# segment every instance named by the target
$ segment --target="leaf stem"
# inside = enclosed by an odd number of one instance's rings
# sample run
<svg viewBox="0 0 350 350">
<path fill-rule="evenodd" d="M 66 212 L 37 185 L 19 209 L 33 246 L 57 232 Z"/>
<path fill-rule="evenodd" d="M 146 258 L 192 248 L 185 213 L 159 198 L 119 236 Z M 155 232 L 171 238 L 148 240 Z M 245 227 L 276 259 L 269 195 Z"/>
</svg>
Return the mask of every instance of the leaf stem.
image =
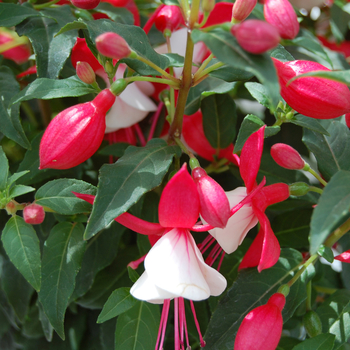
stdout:
<svg viewBox="0 0 350 350">
<path fill-rule="evenodd" d="M 129 83 L 137 81 L 145 81 L 159 83 L 170 85 L 177 89 L 179 88 L 179 81 L 177 82 L 172 81 L 174 80 L 170 80 L 162 78 L 158 78 L 139 76 L 133 76 L 131 77 L 125 78 L 125 80 L 128 84 Z"/>
<path fill-rule="evenodd" d="M 287 284 L 290 287 L 297 281 L 302 274 L 307 268 L 310 264 L 315 262 L 316 259 L 318 259 L 318 255 L 316 254 L 314 254 L 305 262 L 303 266 L 294 276 Z"/>
<path fill-rule="evenodd" d="M 323 193 L 323 189 L 313 186 L 310 186 L 309 189 L 309 191 L 311 191 L 321 194 Z"/>
<path fill-rule="evenodd" d="M 53 5 L 59 2 L 61 0 L 53 0 L 46 3 L 32 6 L 34 7 L 34 9 L 38 10 L 49 7 L 52 5 Z"/>
<path fill-rule="evenodd" d="M 350 219 L 349 219 L 344 223 L 340 226 L 340 227 L 333 231 L 333 232 L 326 240 L 324 244 L 325 246 L 330 247 L 331 247 L 342 237 L 350 230 Z"/>
<path fill-rule="evenodd" d="M 319 175 L 311 168 L 307 169 L 304 170 L 306 170 L 310 173 L 324 186 L 328 185 L 326 184 L 328 183 L 319 176 L 321 175 Z"/>
</svg>

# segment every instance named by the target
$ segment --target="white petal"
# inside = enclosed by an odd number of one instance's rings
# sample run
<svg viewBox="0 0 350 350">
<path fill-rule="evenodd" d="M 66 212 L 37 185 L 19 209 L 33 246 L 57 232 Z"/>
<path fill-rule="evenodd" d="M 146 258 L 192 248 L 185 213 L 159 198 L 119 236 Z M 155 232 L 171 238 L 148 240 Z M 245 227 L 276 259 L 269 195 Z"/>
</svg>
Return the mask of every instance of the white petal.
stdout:
<svg viewBox="0 0 350 350">
<path fill-rule="evenodd" d="M 235 251 L 242 242 L 249 230 L 257 224 L 258 220 L 254 213 L 252 208 L 250 204 L 245 205 L 229 219 L 227 225 L 224 229 L 216 228 L 209 231 L 209 232 L 217 241 L 226 253 L 230 254 Z M 246 187 L 239 187 L 232 191 L 226 192 L 231 208 L 238 204 L 246 195 Z"/>
<path fill-rule="evenodd" d="M 210 289 L 202 273 L 196 253 L 194 252 L 190 234 L 188 230 L 175 228 L 167 233 L 160 239 L 156 243 L 149 252 L 145 260 L 145 268 L 149 277 L 156 286 L 177 296 L 196 301 L 207 299 L 210 295 Z"/>
<path fill-rule="evenodd" d="M 164 301 L 164 299 L 172 299 L 176 296 L 157 287 L 149 278 L 146 271 L 145 271 L 130 289 L 130 294 L 137 299 L 146 301 L 155 304 L 162 304 Z"/>
</svg>

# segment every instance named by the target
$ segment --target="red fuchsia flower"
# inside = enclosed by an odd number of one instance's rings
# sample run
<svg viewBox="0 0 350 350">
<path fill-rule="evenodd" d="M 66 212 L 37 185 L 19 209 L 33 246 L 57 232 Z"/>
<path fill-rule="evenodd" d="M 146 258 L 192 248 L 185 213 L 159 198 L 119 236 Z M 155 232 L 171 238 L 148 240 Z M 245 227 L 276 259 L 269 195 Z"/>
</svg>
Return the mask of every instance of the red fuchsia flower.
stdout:
<svg viewBox="0 0 350 350">
<path fill-rule="evenodd" d="M 345 263 L 350 263 L 350 250 L 349 250 L 347 251 L 346 251 L 339 255 L 334 257 L 334 259 L 338 260 Z"/>
<path fill-rule="evenodd" d="M 301 158 L 300 154 L 293 148 L 286 144 L 278 143 L 274 145 L 273 145 L 270 152 L 272 157 L 278 165 L 287 169 L 294 170 L 299 170 L 303 169 L 305 165 L 305 161 Z"/>
<path fill-rule="evenodd" d="M 23 39 L 20 39 L 16 32 L 10 31 L 1 28 L 0 33 L 0 45 L 9 44 L 11 43 L 16 44 L 17 41 L 21 40 L 22 43 L 15 46 L 0 53 L 3 56 L 7 59 L 11 60 L 18 64 L 22 64 L 28 60 L 31 54 L 31 49 L 28 43 L 23 44 Z"/>
<path fill-rule="evenodd" d="M 236 165 L 239 165 L 239 158 L 237 155 L 233 154 L 234 148 L 233 144 L 224 149 L 221 149 L 217 155 L 217 150 L 212 147 L 207 139 L 206 139 L 203 128 L 203 117 L 201 111 L 197 111 L 197 112 L 193 114 L 188 116 L 184 116 L 182 135 L 186 144 L 192 149 L 194 153 L 209 161 L 213 162 L 216 155 L 218 159 L 226 158 L 227 160 Z"/>
<path fill-rule="evenodd" d="M 280 38 L 278 31 L 274 26 L 266 22 L 261 20 L 251 19 L 252 20 L 247 20 L 239 24 L 235 25 L 231 28 L 231 32 L 236 38 L 240 46 L 245 50 L 251 53 L 256 54 L 261 54 L 276 47 L 279 44 Z"/>
<path fill-rule="evenodd" d="M 285 296 L 280 293 L 275 293 L 270 298 L 267 303 L 254 309 L 246 315 L 238 330 L 235 341 L 234 350 L 274 350 L 277 348 L 282 332 L 283 324 L 282 311 L 285 304 Z"/>
<path fill-rule="evenodd" d="M 45 131 L 40 144 L 39 156 L 40 158 L 40 165 L 39 169 L 51 168 L 56 169 L 67 169 L 78 165 L 92 156 L 100 146 L 104 136 L 106 126 L 105 121 L 106 114 L 113 104 L 115 100 L 115 96 L 109 89 L 105 89 L 97 95 L 93 101 L 76 105 L 66 109 L 58 114 L 51 122 Z"/>
<path fill-rule="evenodd" d="M 23 217 L 25 222 L 32 225 L 41 224 L 44 220 L 45 216 L 45 212 L 43 207 L 42 206 L 35 203 L 33 203 L 23 208 Z"/>
<path fill-rule="evenodd" d="M 113 32 L 107 32 L 100 35 L 96 38 L 96 47 L 99 52 L 104 56 L 116 59 L 120 59 L 128 57 L 132 52 L 129 46 L 123 37 Z"/>
<path fill-rule="evenodd" d="M 213 228 L 209 232 L 217 241 L 226 253 L 231 253 L 236 250 L 243 240 L 250 229 L 259 221 L 261 225 L 260 231 L 244 257 L 239 267 L 240 269 L 244 268 L 257 266 L 259 272 L 272 266 L 277 262 L 280 254 L 280 246 L 270 226 L 269 220 L 264 212 L 269 205 L 285 200 L 289 197 L 289 189 L 288 184 L 278 183 L 264 187 L 254 195 L 250 202 L 246 202 L 228 221 L 227 227 L 223 229 L 217 228 Z M 231 206 L 233 206 L 241 201 L 245 197 L 257 189 L 256 178 L 260 165 L 264 139 L 264 126 L 250 136 L 243 147 L 240 159 L 240 172 L 246 187 L 240 187 L 227 193 L 228 198 Z"/>
<path fill-rule="evenodd" d="M 89 10 L 93 9 L 99 5 L 100 1 L 101 0 L 71 0 L 71 3 L 75 6 L 81 9 L 84 9 Z"/>
<path fill-rule="evenodd" d="M 157 14 L 154 20 L 154 23 L 157 29 L 162 32 L 167 29 L 171 31 L 172 32 L 178 29 L 183 22 L 183 17 L 180 9 L 179 6 L 173 5 L 164 5 Z"/>
<path fill-rule="evenodd" d="M 257 0 L 236 0 L 233 6 L 232 12 L 232 16 L 235 20 L 239 21 L 242 21 L 248 17 L 254 8 L 257 3 Z"/>
<path fill-rule="evenodd" d="M 279 79 L 281 90 L 281 95 L 286 102 L 296 111 L 306 116 L 319 119 L 330 119 L 338 117 L 346 113 L 350 112 L 350 92 L 348 88 L 345 84 L 327 79 L 315 77 L 307 77 L 298 79 L 290 82 L 291 79 L 305 73 L 316 71 L 331 71 L 319 63 L 309 61 L 299 60 L 287 62 L 282 62 L 273 58 Z"/>
<path fill-rule="evenodd" d="M 277 28 L 279 33 L 282 38 L 287 39 L 294 39 L 297 35 L 299 31 L 299 24 L 296 13 L 288 0 L 266 0 L 264 4 L 264 16 L 267 22 L 268 22 Z"/>
<path fill-rule="evenodd" d="M 345 57 L 349 57 L 350 55 L 350 41 L 344 41 L 340 43 L 332 42 L 327 39 L 327 38 L 320 36 L 318 36 L 318 38 L 324 46 L 334 51 L 341 52 Z"/>
</svg>

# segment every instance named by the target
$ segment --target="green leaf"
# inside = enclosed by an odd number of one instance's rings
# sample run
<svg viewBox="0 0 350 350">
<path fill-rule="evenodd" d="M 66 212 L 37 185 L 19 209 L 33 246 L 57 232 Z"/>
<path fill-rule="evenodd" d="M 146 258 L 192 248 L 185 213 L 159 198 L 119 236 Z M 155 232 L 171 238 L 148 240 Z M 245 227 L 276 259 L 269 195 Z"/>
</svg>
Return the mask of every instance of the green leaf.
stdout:
<svg viewBox="0 0 350 350">
<path fill-rule="evenodd" d="M 280 285 L 287 282 L 294 275 L 296 266 L 302 261 L 302 257 L 300 253 L 292 249 L 282 249 L 279 261 L 272 267 L 259 273 L 256 268 L 246 269 L 240 271 L 237 280 L 233 283 L 232 287 L 228 289 L 226 294 L 220 301 L 212 316 L 205 335 L 206 346 L 206 350 L 220 350 L 233 349 L 236 333 L 244 317 L 254 308 L 266 303 L 270 296 L 275 293 Z M 286 305 L 283 311 L 283 318 L 286 322 L 293 314 L 302 301 L 306 299 L 306 284 L 299 279 L 294 285 L 286 299 Z"/>
<path fill-rule="evenodd" d="M 334 255 L 332 249 L 328 247 L 321 245 L 322 246 L 318 249 L 317 254 L 322 257 L 327 261 L 330 263 L 333 263 L 334 259 Z"/>
<path fill-rule="evenodd" d="M 78 20 L 79 21 L 76 21 L 69 23 L 65 25 L 54 35 L 55 37 L 64 33 L 68 31 L 73 30 L 87 29 L 87 25 L 82 21 Z"/>
<path fill-rule="evenodd" d="M 112 155 L 119 158 L 123 156 L 125 152 L 125 151 L 130 145 L 131 144 L 119 142 L 108 146 L 104 148 L 99 151 L 99 154 L 106 155 Z"/>
<path fill-rule="evenodd" d="M 132 282 L 134 283 L 138 280 L 140 276 L 134 269 L 129 266 L 127 268 L 129 277 Z"/>
<path fill-rule="evenodd" d="M 101 312 L 98 317 L 97 323 L 102 323 L 123 313 L 128 310 L 135 305 L 137 301 L 130 293 L 130 288 L 120 288 L 115 290 L 108 299 Z"/>
<path fill-rule="evenodd" d="M 211 145 L 216 149 L 223 149 L 229 146 L 234 140 L 236 130 L 235 129 L 237 115 L 236 114 L 236 106 L 232 98 L 227 94 L 217 94 L 206 97 L 202 100 L 201 107 L 203 115 L 203 126 L 205 135 Z"/>
<path fill-rule="evenodd" d="M 242 150 L 243 146 L 250 135 L 261 128 L 265 124 L 261 119 L 254 115 L 248 114 L 244 119 L 241 125 L 235 144 L 234 152 L 236 153 Z M 280 127 L 277 126 L 265 127 L 264 138 L 272 136 L 276 134 L 280 131 Z"/>
<path fill-rule="evenodd" d="M 248 82 L 244 84 L 244 85 L 250 93 L 252 96 L 254 98 L 262 105 L 268 108 L 269 108 L 269 96 L 267 95 L 267 91 L 264 85 L 258 83 L 252 82 Z"/>
<path fill-rule="evenodd" d="M 70 297 L 73 292 L 75 284 L 75 278 L 80 268 L 85 249 L 86 243 L 83 239 L 84 228 L 82 224 L 72 224 L 67 222 L 63 222 L 55 226 L 50 233 L 49 237 L 46 241 L 43 249 L 42 270 L 42 285 L 39 294 L 39 300 L 51 324 L 59 336 L 64 340 L 65 338 L 63 325 L 64 316 L 68 303 Z"/>
<path fill-rule="evenodd" d="M 60 29 L 68 23 L 73 22 L 75 18 L 72 13 L 70 6 L 65 5 L 54 8 L 48 8 L 42 11 L 43 14 L 52 18 L 38 17 L 32 17 L 17 26 L 16 28 L 19 35 L 24 35 L 28 37 L 33 47 L 36 59 L 37 71 L 38 78 L 50 78 L 54 79 L 58 77 L 66 61 L 70 55 L 72 47 L 75 43 L 78 32 L 74 31 L 67 32 L 56 37 L 53 36 L 60 31 Z"/>
<path fill-rule="evenodd" d="M 311 220 L 310 243 L 310 251 L 313 255 L 317 251 L 319 247 L 333 230 L 334 230 L 350 216 L 349 212 L 350 208 L 350 172 L 346 171 L 340 171 L 335 175 L 333 176 L 324 190 L 315 209 Z"/>
<path fill-rule="evenodd" d="M 10 187 L 15 181 L 23 176 L 29 172 L 29 170 L 25 171 L 18 172 L 9 177 L 7 182 L 7 186 Z"/>
<path fill-rule="evenodd" d="M 325 129 L 317 119 L 311 118 L 300 114 L 296 114 L 293 119 L 289 121 L 294 124 L 311 130 L 325 135 L 330 136 L 329 132 Z"/>
<path fill-rule="evenodd" d="M 228 65 L 225 65 L 209 73 L 210 76 L 218 78 L 227 82 L 244 81 L 246 81 L 250 79 L 255 75 L 250 72 L 248 72 L 242 69 L 232 67 Z M 216 59 L 213 59 L 208 66 L 209 67 L 214 64 L 219 62 L 221 62 Z"/>
<path fill-rule="evenodd" d="M 350 86 L 350 70 L 345 70 L 341 71 L 315 71 L 298 75 L 297 79 L 293 79 L 290 81 L 301 79 L 308 77 L 315 77 L 324 78 L 332 80 L 343 83 Z"/>
<path fill-rule="evenodd" d="M 20 196 L 24 194 L 29 193 L 36 190 L 35 189 L 35 188 L 29 186 L 21 185 L 16 185 L 12 187 L 9 192 L 9 196 L 10 198 L 14 198 L 18 196 Z"/>
<path fill-rule="evenodd" d="M 174 53 L 167 53 L 162 55 L 166 57 L 169 59 L 169 67 L 183 67 L 184 63 L 184 57 Z"/>
<path fill-rule="evenodd" d="M 20 321 L 23 322 L 25 317 L 27 314 L 30 301 L 32 295 L 34 291 L 32 287 L 25 279 L 12 263 L 8 260 L 5 260 L 2 267 L 1 286 L 7 297 L 8 302 L 9 302 Z"/>
<path fill-rule="evenodd" d="M 278 79 L 276 73 L 272 60 L 267 54 L 261 55 L 254 55 L 248 53 L 242 49 L 230 32 L 227 32 L 220 28 L 216 28 L 208 32 L 202 32 L 198 30 L 192 30 L 192 38 L 195 43 L 201 41 L 205 43 L 213 54 L 221 61 L 235 68 L 238 68 L 253 73 L 266 88 L 269 96 L 269 106 L 273 112 L 280 99 Z"/>
<path fill-rule="evenodd" d="M 90 21 L 87 24 L 91 39 L 94 43 L 97 36 L 106 32 L 114 32 L 124 38 L 132 50 L 136 52 L 138 55 L 151 61 L 161 68 L 165 69 L 169 64 L 169 60 L 166 56 L 156 53 L 150 44 L 148 37 L 143 30 L 139 27 L 117 23 L 104 19 L 100 19 L 102 20 Z M 124 60 L 132 69 L 137 68 L 140 74 L 144 74 L 159 75 L 159 73 L 152 68 L 151 68 L 146 64 L 134 59 L 126 59 Z"/>
<path fill-rule="evenodd" d="M 313 152 L 317 160 L 319 170 L 325 179 L 329 179 L 340 170 L 350 170 L 350 132 L 346 125 L 343 124 L 338 121 L 332 120 L 327 128 L 330 136 L 320 134 L 307 129 L 304 129 L 303 141 L 311 152 Z"/>
<path fill-rule="evenodd" d="M 7 182 L 9 173 L 9 164 L 6 155 L 3 150 L 1 146 L 0 147 L 0 191 L 5 190 L 7 186 Z"/>
<path fill-rule="evenodd" d="M 27 5 L 22 5 L 7 3 L 0 3 L 0 26 L 7 27 L 11 27 L 16 25 L 20 23 L 26 19 L 32 17 L 40 17 L 41 13 L 35 10 Z"/>
<path fill-rule="evenodd" d="M 148 303 L 147 302 L 137 301 L 133 307 L 118 317 L 115 335 L 115 349 L 132 350 L 153 350 L 155 347 L 160 318 L 159 311 L 159 306 Z"/>
<path fill-rule="evenodd" d="M 283 62 L 292 61 L 296 59 L 283 47 L 283 46 L 279 44 L 276 48 L 271 50 L 270 53 L 271 57 L 275 58 Z"/>
<path fill-rule="evenodd" d="M 123 24 L 132 25 L 134 24 L 134 18 L 131 12 L 126 9 L 126 8 L 122 7 L 118 7 L 114 6 L 110 3 L 101 2 L 94 10 L 95 11 L 106 14 L 109 18 L 111 18 L 114 22 Z"/>
<path fill-rule="evenodd" d="M 12 71 L 8 67 L 2 66 L 0 69 L 0 124 L 1 128 L 0 130 L 5 136 L 19 144 L 25 148 L 30 148 L 30 144 L 24 132 L 20 121 L 19 114 L 19 104 L 13 105 L 9 108 L 11 99 L 15 95 L 20 91 L 19 84 L 16 79 Z"/>
<path fill-rule="evenodd" d="M 301 344 L 299 344 L 292 349 L 294 350 L 328 350 L 333 349 L 335 338 L 335 336 L 331 334 L 321 334 L 313 338 L 304 340 Z"/>
<path fill-rule="evenodd" d="M 59 179 L 48 182 L 43 186 L 39 188 L 35 195 L 36 203 L 49 208 L 60 214 L 66 215 L 70 215 L 87 212 L 91 212 L 91 205 L 85 201 L 76 197 L 72 192 L 96 195 L 96 188 L 92 185 L 81 180 L 71 179 Z"/>
<path fill-rule="evenodd" d="M 11 102 L 12 104 L 33 99 L 50 99 L 66 97 L 75 97 L 85 95 L 91 93 L 96 93 L 95 89 L 89 85 L 83 82 L 76 76 L 73 76 L 66 79 L 60 79 L 60 80 L 44 78 L 39 78 L 35 80 L 29 85 L 16 95 Z"/>
<path fill-rule="evenodd" d="M 237 83 L 228 83 L 220 79 L 212 77 L 208 77 L 196 86 L 191 88 L 189 92 L 186 104 L 185 114 L 190 115 L 196 112 L 200 107 L 201 99 L 208 96 L 215 94 L 224 94 L 232 90 Z"/>
<path fill-rule="evenodd" d="M 350 317 L 350 291 L 346 290 L 338 290 L 327 298 L 326 301 L 319 306 L 316 311 L 321 319 L 323 333 L 329 333 L 335 335 L 335 345 L 333 349 L 336 350 L 349 339 L 350 335 L 349 319 Z"/>
<path fill-rule="evenodd" d="M 170 166 L 174 155 L 180 156 L 181 152 L 178 146 L 168 146 L 164 140 L 158 139 L 152 139 L 146 146 L 142 148 L 131 146 L 127 149 L 124 155 L 115 164 L 109 165 L 105 165 L 101 168 L 98 189 L 93 208 L 85 234 L 85 239 L 89 239 L 96 233 L 110 224 L 115 218 L 128 210 L 132 205 L 138 201 L 141 196 L 159 185 Z"/>
<path fill-rule="evenodd" d="M 27 281 L 38 291 L 40 290 L 41 278 L 41 268 L 40 253 L 39 240 L 34 229 L 31 225 L 24 222 L 23 218 L 14 215 L 6 224 L 2 234 L 1 240 L 2 240 L 4 248 L 11 261 L 22 274 Z"/>
</svg>

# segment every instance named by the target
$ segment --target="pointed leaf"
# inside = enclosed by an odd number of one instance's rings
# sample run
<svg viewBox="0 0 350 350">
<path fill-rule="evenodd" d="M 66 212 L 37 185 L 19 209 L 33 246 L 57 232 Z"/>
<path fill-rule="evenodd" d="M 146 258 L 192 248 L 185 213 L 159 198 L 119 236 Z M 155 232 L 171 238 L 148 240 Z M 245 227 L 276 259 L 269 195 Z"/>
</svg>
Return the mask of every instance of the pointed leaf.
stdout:
<svg viewBox="0 0 350 350">
<path fill-rule="evenodd" d="M 83 83 L 76 75 L 66 79 L 62 79 L 58 80 L 57 79 L 39 78 L 35 80 L 21 91 L 21 92 L 14 96 L 11 102 L 12 104 L 33 99 L 50 99 L 66 97 L 75 97 L 85 95 L 90 93 L 94 93 L 97 91 L 90 85 Z"/>
<path fill-rule="evenodd" d="M 40 273 L 41 269 L 40 253 L 39 240 L 34 229 L 33 229 L 32 225 L 25 223 L 22 217 L 17 216 L 13 216 L 6 224 L 1 238 L 4 248 L 11 261 L 22 274 L 29 283 L 38 291 L 40 290 L 40 282 L 41 277 Z"/>
<path fill-rule="evenodd" d="M 208 32 L 204 32 L 197 30 L 192 30 L 192 38 L 195 43 L 201 41 L 203 41 L 217 58 L 221 61 L 235 68 L 239 68 L 247 71 L 253 73 L 266 88 L 269 96 L 269 106 L 273 112 L 280 99 L 279 90 L 279 85 L 275 69 L 271 59 L 267 54 L 261 55 L 254 55 L 248 53 L 242 49 L 230 32 L 227 32 L 220 28 L 216 28 Z"/>
<path fill-rule="evenodd" d="M 71 179 L 59 179 L 48 182 L 43 186 L 39 188 L 35 195 L 36 203 L 49 208 L 60 214 L 66 215 L 70 215 L 87 212 L 91 212 L 91 204 L 76 197 L 72 192 L 94 195 L 96 194 L 96 188 L 88 183 L 81 180 Z"/>
<path fill-rule="evenodd" d="M 113 3 L 100 2 L 100 3 L 95 9 L 94 7 L 94 11 L 105 14 L 116 23 L 120 23 L 124 24 L 133 25 L 134 23 L 134 18 L 130 11 L 129 12 L 126 8 L 122 7 L 113 6 Z"/>
<path fill-rule="evenodd" d="M 115 349 L 132 350 L 153 350 L 155 347 L 159 323 L 160 318 L 159 313 L 159 305 L 150 304 L 146 302 L 138 301 L 133 307 L 118 317 L 115 335 Z"/>
<path fill-rule="evenodd" d="M 26 4 L 21 6 L 17 4 L 7 3 L 0 3 L 0 26 L 7 27 L 11 27 L 16 25 L 20 23 L 26 19 L 32 17 L 38 17 L 42 15 L 41 13 L 33 9 L 30 5 Z"/>
<path fill-rule="evenodd" d="M 152 139 L 146 146 L 142 148 L 131 146 L 127 149 L 124 155 L 115 164 L 109 165 L 105 165 L 101 168 L 98 189 L 90 219 L 86 229 L 85 238 L 88 239 L 112 222 L 114 218 L 128 210 L 145 193 L 151 190 L 160 184 L 170 165 L 175 154 L 179 156 L 182 155 L 178 146 L 168 146 L 164 140 L 158 139 Z"/>
<path fill-rule="evenodd" d="M 14 174 L 9 177 L 7 182 L 7 186 L 11 186 L 15 181 L 23 176 L 29 172 L 29 170 L 25 171 L 22 171 Z"/>
<path fill-rule="evenodd" d="M 350 171 L 340 171 L 335 175 L 333 176 L 324 190 L 315 209 L 311 219 L 310 244 L 310 252 L 314 254 L 330 233 L 334 230 L 350 216 L 349 212 L 350 208 Z"/>
<path fill-rule="evenodd" d="M 85 249 L 86 243 L 83 239 L 84 228 L 82 224 L 73 224 L 66 222 L 62 222 L 57 225 L 51 230 L 50 235 L 44 246 L 42 263 L 43 267 L 42 272 L 42 286 L 39 295 L 39 300 L 43 307 L 44 311 L 58 335 L 64 340 L 65 339 L 63 324 L 65 312 L 68 305 L 69 299 L 75 287 L 75 278 L 80 268 Z"/>
<path fill-rule="evenodd" d="M 102 323 L 123 313 L 128 310 L 135 305 L 137 301 L 130 293 L 130 288 L 119 288 L 112 293 L 103 308 L 98 318 L 97 322 Z"/>
<path fill-rule="evenodd" d="M 248 82 L 244 84 L 244 85 L 250 93 L 254 99 L 255 99 L 262 105 L 268 108 L 269 108 L 269 98 L 267 92 L 267 90 L 264 85 L 254 82 Z"/>
<path fill-rule="evenodd" d="M 325 129 L 317 119 L 312 118 L 304 116 L 300 114 L 296 114 L 293 119 L 289 121 L 294 124 L 311 130 L 325 135 L 330 136 L 329 132 Z"/>
<path fill-rule="evenodd" d="M 232 98 L 227 94 L 214 94 L 202 100 L 201 107 L 203 115 L 203 126 L 205 135 L 211 145 L 216 149 L 222 149 L 228 147 L 234 140 L 236 130 L 235 129 L 237 115 L 236 114 L 236 106 Z"/>
<path fill-rule="evenodd" d="M 294 347 L 293 350 L 326 350 L 333 349 L 335 338 L 335 336 L 331 334 L 321 334 L 313 338 L 304 340 L 302 343 Z"/>
<path fill-rule="evenodd" d="M 279 261 L 272 267 L 259 273 L 255 268 L 242 270 L 239 274 L 237 279 L 229 289 L 226 294 L 220 301 L 210 320 L 205 336 L 206 346 L 206 350 L 232 350 L 234 345 L 235 336 L 242 321 L 246 314 L 254 308 L 266 303 L 270 296 L 275 293 L 280 285 L 287 282 L 294 275 L 296 266 L 301 263 L 302 257 L 300 253 L 292 249 L 282 249 Z M 292 316 L 295 310 L 306 297 L 306 284 L 299 279 L 294 285 L 286 299 L 286 305 L 283 311 L 283 317 L 285 322 Z"/>
<path fill-rule="evenodd" d="M 0 191 L 5 190 L 7 186 L 7 182 L 9 173 L 9 164 L 6 155 L 3 150 L 1 146 L 0 147 Z"/>
<path fill-rule="evenodd" d="M 12 198 L 16 198 L 14 197 L 20 196 L 24 194 L 29 193 L 36 190 L 35 189 L 35 188 L 29 186 L 21 185 L 16 185 L 12 187 L 9 193 L 9 197 Z"/>
</svg>

